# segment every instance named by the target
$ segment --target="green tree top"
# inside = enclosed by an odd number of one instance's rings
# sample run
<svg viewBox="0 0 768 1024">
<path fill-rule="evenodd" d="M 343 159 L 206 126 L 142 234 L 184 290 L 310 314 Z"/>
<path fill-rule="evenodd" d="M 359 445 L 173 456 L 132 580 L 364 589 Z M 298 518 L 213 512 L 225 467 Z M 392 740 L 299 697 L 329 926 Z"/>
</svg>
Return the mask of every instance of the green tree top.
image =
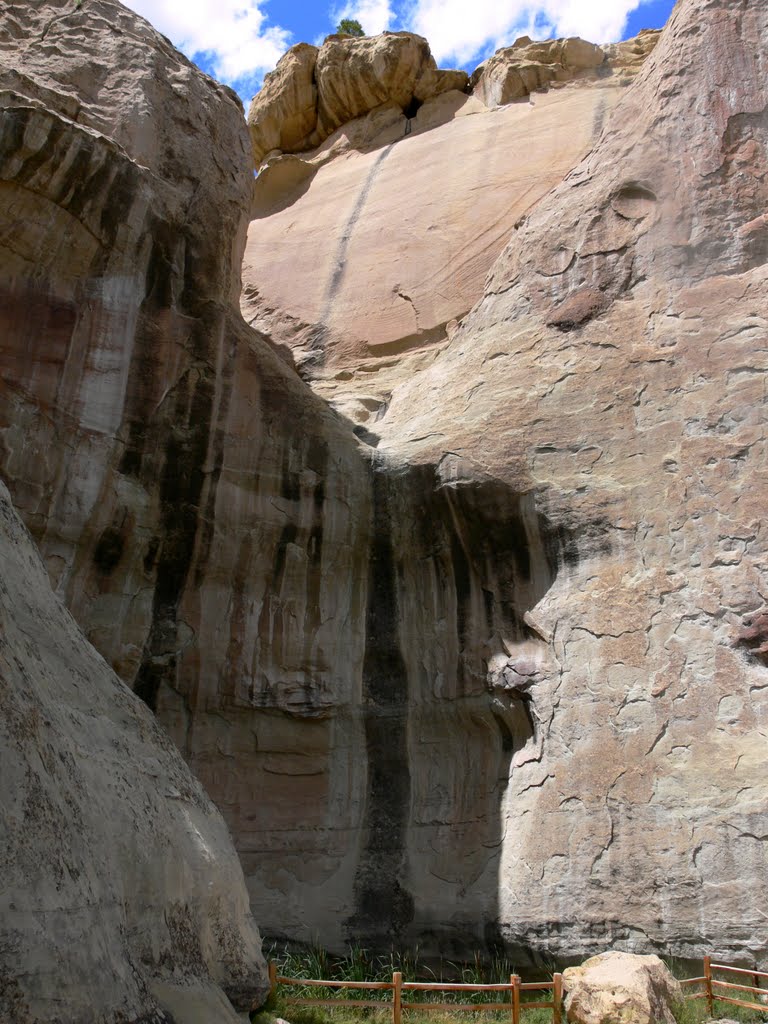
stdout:
<svg viewBox="0 0 768 1024">
<path fill-rule="evenodd" d="M 344 34 L 352 36 L 361 37 L 365 36 L 365 33 L 359 21 L 355 19 L 344 18 L 340 21 L 336 31 L 337 34 Z"/>
</svg>

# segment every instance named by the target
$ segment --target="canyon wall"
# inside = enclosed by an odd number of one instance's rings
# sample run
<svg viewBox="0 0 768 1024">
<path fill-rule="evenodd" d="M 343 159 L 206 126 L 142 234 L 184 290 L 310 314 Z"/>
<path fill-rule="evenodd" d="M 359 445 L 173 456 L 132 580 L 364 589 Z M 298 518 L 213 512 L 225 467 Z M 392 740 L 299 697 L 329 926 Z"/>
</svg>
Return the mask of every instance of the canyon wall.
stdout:
<svg viewBox="0 0 768 1024">
<path fill-rule="evenodd" d="M 592 66 L 560 76 L 565 45 L 523 42 L 475 77 L 476 96 L 449 89 L 414 110 L 388 100 L 305 151 L 268 155 L 253 186 L 250 141 L 237 102 L 114 0 L 60 1 L 6 15 L 0 149 L 3 287 L 0 386 L 0 470 L 42 553 L 53 584 L 92 643 L 154 710 L 228 821 L 242 862 L 256 919 L 269 933 L 342 948 L 348 940 L 456 955 L 505 945 L 520 961 L 620 948 L 765 959 L 766 923 L 754 909 L 766 870 L 766 805 L 762 787 L 766 709 L 765 449 L 767 12 L 736 0 L 681 0 L 655 52 L 647 38 L 591 55 Z M 242 304 L 250 329 L 235 308 L 247 229 Z"/>
<path fill-rule="evenodd" d="M 129 1020 L 157 1024 L 189 1024 L 212 1020 L 237 1024 L 238 1014 L 261 1002 L 269 988 L 260 937 L 251 915 L 243 874 L 224 821 L 149 710 L 108 668 L 54 595 L 34 544 L 11 506 L 6 488 L 0 483 L 0 857 L 3 881 L 0 893 L 0 1018 L 7 1024 L 115 1024 Z"/>
</svg>

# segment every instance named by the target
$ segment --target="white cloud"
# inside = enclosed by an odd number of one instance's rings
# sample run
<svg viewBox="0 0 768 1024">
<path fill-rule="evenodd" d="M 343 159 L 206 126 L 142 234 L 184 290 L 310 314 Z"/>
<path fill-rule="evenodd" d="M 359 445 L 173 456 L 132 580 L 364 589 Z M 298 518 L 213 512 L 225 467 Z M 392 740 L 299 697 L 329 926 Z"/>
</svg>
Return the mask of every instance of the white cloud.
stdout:
<svg viewBox="0 0 768 1024">
<path fill-rule="evenodd" d="M 621 36 L 629 14 L 647 0 L 500 0 L 449 0 L 413 0 L 405 19 L 408 28 L 426 37 L 438 63 L 452 62 L 462 65 L 501 46 L 511 44 L 518 35 L 527 34 L 535 38 L 577 35 L 594 42 L 617 41 Z"/>
<path fill-rule="evenodd" d="M 389 0 L 351 0 L 342 7 L 334 8 L 331 14 L 334 28 L 342 18 L 350 18 L 358 20 L 367 35 L 375 35 L 390 28 L 394 18 L 394 12 Z"/>
<path fill-rule="evenodd" d="M 272 69 L 290 44 L 291 33 L 281 27 L 265 25 L 266 17 L 260 8 L 261 0 L 123 0 L 127 5 L 148 20 L 159 31 L 170 38 L 173 43 L 191 58 L 196 54 L 206 54 L 212 71 L 217 78 L 230 83 L 247 78 L 260 77 L 260 73 Z"/>
</svg>

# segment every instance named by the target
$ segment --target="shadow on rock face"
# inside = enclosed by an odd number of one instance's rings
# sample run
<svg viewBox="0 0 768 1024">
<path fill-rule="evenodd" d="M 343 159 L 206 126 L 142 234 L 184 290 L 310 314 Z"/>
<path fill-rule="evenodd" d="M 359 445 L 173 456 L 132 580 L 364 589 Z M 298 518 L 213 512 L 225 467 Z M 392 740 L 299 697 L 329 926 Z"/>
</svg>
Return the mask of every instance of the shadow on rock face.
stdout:
<svg viewBox="0 0 768 1024">
<path fill-rule="evenodd" d="M 355 911 L 347 921 L 348 939 L 384 949 L 393 943 L 418 944 L 424 954 L 459 954 L 497 942 L 487 923 L 497 920 L 497 857 L 502 844 L 502 801 L 514 766 L 537 756 L 546 738 L 539 732 L 533 689 L 549 645 L 530 623 L 529 611 L 542 599 L 559 572 L 579 559 L 579 539 L 573 527 L 558 523 L 538 508 L 534 492 L 519 493 L 501 480 L 481 477 L 450 455 L 436 465 L 396 468 L 374 453 L 372 476 L 373 504 L 362 706 L 367 758 L 367 789 L 355 884 Z"/>
</svg>

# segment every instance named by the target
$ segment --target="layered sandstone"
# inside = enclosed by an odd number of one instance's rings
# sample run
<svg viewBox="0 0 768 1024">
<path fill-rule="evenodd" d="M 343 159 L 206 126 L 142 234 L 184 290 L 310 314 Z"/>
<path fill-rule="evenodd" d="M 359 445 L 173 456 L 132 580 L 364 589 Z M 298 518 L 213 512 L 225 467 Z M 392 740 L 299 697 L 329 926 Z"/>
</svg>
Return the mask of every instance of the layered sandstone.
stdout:
<svg viewBox="0 0 768 1024">
<path fill-rule="evenodd" d="M 266 333 L 318 392 L 365 430 L 373 430 L 397 383 L 430 363 L 460 320 L 481 297 L 485 276 L 521 217 L 555 185 L 600 136 L 606 117 L 621 97 L 632 70 L 652 51 L 659 33 L 651 32 L 604 50 L 576 38 L 534 43 L 526 37 L 490 58 L 472 75 L 473 96 L 450 90 L 420 107 L 413 117 L 406 117 L 400 104 L 392 101 L 338 129 L 320 148 L 298 155 L 272 153 L 258 176 L 244 264 L 243 313 L 248 321 Z M 253 103 L 267 110 L 273 102 L 269 84 Z"/>
<path fill-rule="evenodd" d="M 0 1018 L 8 1024 L 88 1024 L 92 1022 L 240 1020 L 227 996 L 244 1011 L 267 990 L 266 972 L 241 870 L 225 824 L 149 710 L 107 667 L 54 595 L 33 543 L 11 506 L 6 488 L 0 483 L 0 550 L 2 566 L 0 593 L 0 861 L 4 880 L 0 897 Z"/>
<path fill-rule="evenodd" d="M 281 58 L 275 70 L 267 75 L 262 88 L 252 101 L 248 116 L 255 164 L 257 168 L 272 150 L 294 153 L 315 148 L 342 125 L 385 104 L 392 104 L 407 113 L 425 101 L 450 90 L 464 90 L 469 77 L 462 71 L 438 69 L 425 38 L 406 32 L 386 32 L 378 36 L 357 38 L 345 35 L 330 35 L 319 48 L 302 43 L 295 45 Z"/>
<path fill-rule="evenodd" d="M 768 241 L 763 214 L 768 200 L 768 90 L 761 63 L 768 38 L 768 9 L 731 2 L 688 0 L 678 5 L 657 49 L 614 113 L 599 144 L 518 227 L 488 278 L 484 296 L 433 366 L 396 390 L 379 430 L 381 457 L 410 465 L 458 460 L 468 481 L 491 474 L 565 527 L 580 518 L 571 558 L 559 559 L 550 584 L 530 612 L 538 644 L 536 680 L 525 690 L 542 741 L 537 759 L 512 771 L 500 804 L 500 851 L 488 860 L 485 885 L 505 938 L 574 949 L 599 932 L 623 948 L 697 956 L 712 945 L 722 956 L 765 959 L 768 927 L 755 909 L 766 870 L 768 807 L 760 780 L 768 697 L 765 660 L 766 542 L 763 512 L 766 492 L 765 339 L 768 334 Z M 497 645 L 492 682 L 504 692 L 519 692 L 519 652 L 493 637 L 491 617 L 485 635 Z M 478 610 L 486 587 L 480 576 L 474 590 Z M 531 651 L 524 651 L 524 678 L 530 678 Z"/>
<path fill-rule="evenodd" d="M 458 954 L 504 944 L 519 957 L 576 956 L 612 945 L 685 956 L 765 957 L 765 922 L 753 914 L 765 868 L 766 809 L 762 786 L 766 680 L 763 365 L 766 297 L 765 52 L 768 11 L 732 0 L 682 0 L 660 44 L 634 79 L 618 64 L 492 111 L 455 90 L 424 104 L 412 119 L 390 103 L 335 131 L 313 154 L 274 157 L 259 176 L 246 260 L 244 307 L 273 343 L 247 328 L 232 307 L 252 185 L 248 136 L 232 98 L 189 71 L 215 118 L 200 125 L 171 95 L 174 76 L 190 69 L 159 40 L 126 55 L 121 48 L 150 30 L 140 23 L 117 34 L 104 16 L 88 37 L 62 2 L 44 37 L 57 55 L 53 76 L 31 12 L 14 37 L 28 39 L 24 65 L 5 92 L 3 152 L 6 294 L 0 422 L 0 466 L 66 603 L 100 651 L 158 712 L 233 829 L 257 917 L 271 932 L 341 947 L 349 940 Z M 179 152 L 196 147 L 194 181 L 171 159 L 138 161 L 136 132 L 111 139 L 148 87 L 139 72 L 129 105 L 89 79 L 83 109 L 115 107 L 113 121 L 77 123 L 65 107 L 85 73 L 62 32 L 80 33 L 92 51 L 120 62 L 169 60 L 159 117 L 173 118 Z M 276 346 L 346 415 L 335 415 L 274 352 Z M 115 2 L 88 0 L 84 7 L 128 18 Z M 575 144 L 543 128 L 569 124 Z M 633 70 L 646 42 L 620 57 Z M 534 162 L 547 145 L 556 170 Z M 211 150 L 198 144 L 206 131 L 218 132 Z"/>
<path fill-rule="evenodd" d="M 368 919 L 356 916 L 351 934 L 396 935 L 450 952 L 484 942 L 577 955 L 598 937 L 622 948 L 695 957 L 714 945 L 722 956 L 765 958 L 766 923 L 753 912 L 765 871 L 766 806 L 760 783 L 768 681 L 765 668 L 765 544 L 760 511 L 766 488 L 763 339 L 766 332 L 766 94 L 759 61 L 768 37 L 767 13 L 736 4 L 689 0 L 679 6 L 659 48 L 637 74 L 654 36 L 607 48 L 616 75 L 534 96 L 535 106 L 584 101 L 635 75 L 590 153 L 549 196 L 509 226 L 510 242 L 491 270 L 482 299 L 445 343 L 406 362 L 396 342 L 374 360 L 377 317 L 395 319 L 400 304 L 377 294 L 385 281 L 391 296 L 414 296 L 400 281 L 415 248 L 413 279 L 430 264 L 429 231 L 440 205 L 433 164 L 416 158 L 420 137 L 405 138 L 365 155 L 339 149 L 289 206 L 253 221 L 246 257 L 244 307 L 288 346 L 315 387 L 361 424 L 376 450 L 378 497 L 392 578 L 385 603 L 397 613 L 373 634 L 387 637 L 389 701 L 401 710 L 368 794 L 368 807 L 383 789 L 391 794 L 365 847 L 381 882 Z M 258 250 L 273 218 L 284 218 L 280 236 L 296 272 L 274 273 Z M 494 702 L 517 701 L 518 720 L 508 707 L 495 733 L 469 710 L 485 690 Z M 432 153 L 443 130 L 454 146 L 489 115 L 477 113 L 420 136 Z M 339 244 L 313 240 L 311 269 L 293 242 L 321 220 L 329 237 L 336 216 Z M 357 189 L 343 187 L 358 160 L 368 162 Z M 418 226 L 411 236 L 391 228 L 409 219 Z M 414 337 L 398 327 L 386 341 Z M 305 934 L 298 909 L 292 935 Z M 411 183 L 407 206 L 397 183 Z M 498 116 L 524 116 L 515 104 Z"/>
</svg>

